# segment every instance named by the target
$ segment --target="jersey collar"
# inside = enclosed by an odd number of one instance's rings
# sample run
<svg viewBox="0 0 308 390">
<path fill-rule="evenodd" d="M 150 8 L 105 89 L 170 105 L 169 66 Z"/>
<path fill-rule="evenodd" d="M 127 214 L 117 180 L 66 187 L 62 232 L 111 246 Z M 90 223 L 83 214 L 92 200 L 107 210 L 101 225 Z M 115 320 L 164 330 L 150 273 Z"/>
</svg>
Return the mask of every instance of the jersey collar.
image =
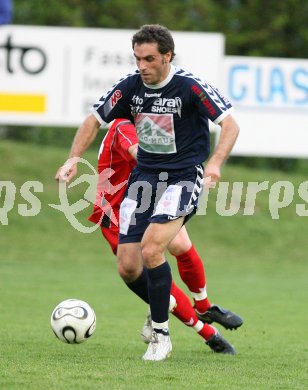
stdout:
<svg viewBox="0 0 308 390">
<path fill-rule="evenodd" d="M 168 75 L 166 79 L 161 82 L 157 84 L 152 85 L 150 84 L 142 83 L 148 88 L 153 89 L 157 89 L 162 88 L 168 84 L 171 80 L 173 76 L 176 72 L 176 69 L 174 65 L 170 64 L 170 70 Z"/>
</svg>

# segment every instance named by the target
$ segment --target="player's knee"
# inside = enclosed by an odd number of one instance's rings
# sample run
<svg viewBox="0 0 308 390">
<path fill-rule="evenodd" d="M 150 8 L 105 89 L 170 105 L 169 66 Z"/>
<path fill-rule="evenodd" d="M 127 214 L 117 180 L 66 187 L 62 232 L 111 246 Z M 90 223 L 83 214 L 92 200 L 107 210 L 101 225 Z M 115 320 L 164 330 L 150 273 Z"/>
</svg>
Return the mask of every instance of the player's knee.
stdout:
<svg viewBox="0 0 308 390">
<path fill-rule="evenodd" d="M 139 245 L 125 244 L 127 245 L 119 245 L 117 253 L 118 267 L 118 272 L 122 279 L 126 282 L 130 282 L 135 280 L 139 276 L 142 271 L 143 265 L 141 254 L 140 247 Z"/>
<path fill-rule="evenodd" d="M 169 244 L 168 249 L 171 254 L 175 256 L 177 256 L 181 255 L 185 253 L 191 248 L 191 243 L 189 246 L 189 244 L 178 241 L 177 242 L 173 242 Z"/>
<path fill-rule="evenodd" d="M 162 251 L 161 251 L 159 246 L 154 244 L 155 243 L 146 243 L 141 246 L 142 256 L 144 262 L 147 267 L 152 268 L 157 266 L 160 265 L 164 257 Z"/>
<path fill-rule="evenodd" d="M 187 234 L 187 233 L 180 231 L 180 233 L 176 235 L 174 239 L 168 244 L 168 249 L 170 253 L 176 256 L 186 253 L 191 247 L 192 243 L 189 238 Z"/>
<path fill-rule="evenodd" d="M 134 252 L 130 253 L 127 251 L 118 250 L 118 270 L 119 274 L 121 277 L 125 282 L 129 282 L 133 281 L 139 276 L 142 271 L 143 265 L 141 256 L 140 252 L 140 248 L 138 252 Z"/>
<path fill-rule="evenodd" d="M 138 276 L 140 272 L 138 271 L 140 271 L 136 265 L 130 263 L 126 263 L 118 262 L 118 272 L 121 277 L 124 281 L 128 283 L 134 281 Z"/>
<path fill-rule="evenodd" d="M 142 257 L 145 263 L 147 263 L 150 258 L 153 257 L 154 253 L 155 253 L 155 249 L 154 249 L 153 245 L 142 243 L 141 248 Z"/>
</svg>

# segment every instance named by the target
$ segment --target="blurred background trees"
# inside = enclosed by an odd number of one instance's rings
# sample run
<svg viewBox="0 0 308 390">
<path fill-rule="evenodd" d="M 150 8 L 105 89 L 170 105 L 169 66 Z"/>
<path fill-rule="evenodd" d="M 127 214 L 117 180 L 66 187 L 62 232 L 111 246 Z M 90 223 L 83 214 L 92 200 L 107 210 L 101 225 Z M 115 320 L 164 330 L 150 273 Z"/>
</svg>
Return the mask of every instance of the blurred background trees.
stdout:
<svg viewBox="0 0 308 390">
<path fill-rule="evenodd" d="M 165 25 L 171 30 L 213 32 L 222 32 L 226 38 L 226 55 L 301 58 L 308 58 L 308 30 L 307 26 L 308 8 L 308 0 L 172 0 L 53 0 L 45 3 L 40 0 L 12 0 L 13 6 L 13 24 L 30 25 L 77 27 L 138 29 L 141 25 L 149 23 L 157 23 Z M 59 145 L 66 147 L 70 145 L 75 129 L 26 127 L 12 126 L 2 131 L 2 136 L 16 140 Z M 244 157 L 233 157 L 232 162 L 257 167 L 276 168 L 289 171 L 302 167 L 306 168 L 307 162 L 294 159 Z M 92 147 L 97 147 L 96 142 Z"/>
<path fill-rule="evenodd" d="M 141 25 L 149 23 L 159 23 L 165 25 L 171 30 L 199 31 L 210 32 L 223 32 L 226 37 L 226 55 L 263 56 L 299 58 L 308 58 L 308 30 L 307 26 L 308 0 L 173 0 L 54 0 L 46 3 L 39 0 L 13 0 L 13 24 L 105 28 L 121 28 L 138 29 Z"/>
</svg>

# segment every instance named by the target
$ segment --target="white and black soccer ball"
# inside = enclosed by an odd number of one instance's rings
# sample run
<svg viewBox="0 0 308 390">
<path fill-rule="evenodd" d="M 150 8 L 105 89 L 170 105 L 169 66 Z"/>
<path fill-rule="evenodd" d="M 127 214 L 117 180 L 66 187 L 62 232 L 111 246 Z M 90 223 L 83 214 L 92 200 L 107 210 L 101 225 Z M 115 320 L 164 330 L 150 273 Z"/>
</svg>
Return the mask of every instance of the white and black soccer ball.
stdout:
<svg viewBox="0 0 308 390">
<path fill-rule="evenodd" d="M 57 338 L 64 342 L 72 344 L 85 342 L 94 332 L 96 327 L 96 316 L 94 311 L 90 305 L 86 302 L 78 299 L 70 299 L 63 301 L 56 306 L 51 315 L 51 327 Z"/>
</svg>

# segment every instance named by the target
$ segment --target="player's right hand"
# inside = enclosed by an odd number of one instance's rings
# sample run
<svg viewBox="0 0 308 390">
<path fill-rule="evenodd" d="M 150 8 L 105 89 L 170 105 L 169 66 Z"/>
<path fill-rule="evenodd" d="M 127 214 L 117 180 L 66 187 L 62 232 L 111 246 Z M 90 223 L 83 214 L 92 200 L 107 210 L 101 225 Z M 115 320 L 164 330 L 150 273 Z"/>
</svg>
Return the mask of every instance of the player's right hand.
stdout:
<svg viewBox="0 0 308 390">
<path fill-rule="evenodd" d="M 55 179 L 60 182 L 65 182 L 69 183 L 77 173 L 77 164 L 75 161 L 74 163 L 69 160 L 64 164 L 64 165 L 59 168 L 56 174 Z"/>
</svg>

